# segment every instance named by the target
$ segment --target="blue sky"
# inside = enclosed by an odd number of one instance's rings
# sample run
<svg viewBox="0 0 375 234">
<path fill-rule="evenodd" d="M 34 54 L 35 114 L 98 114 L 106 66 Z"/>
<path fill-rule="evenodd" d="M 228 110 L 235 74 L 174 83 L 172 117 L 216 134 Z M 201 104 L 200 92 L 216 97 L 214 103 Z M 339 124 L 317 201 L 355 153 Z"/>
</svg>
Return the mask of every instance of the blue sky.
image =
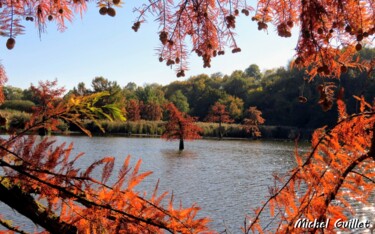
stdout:
<svg viewBox="0 0 375 234">
<path fill-rule="evenodd" d="M 148 22 L 141 25 L 140 30 L 136 33 L 131 29 L 135 16 L 132 10 L 134 5 L 124 4 L 122 8 L 117 8 L 117 17 L 101 16 L 98 12 L 98 8 L 91 4 L 82 19 L 77 15 L 72 24 L 68 23 L 68 29 L 62 33 L 57 31 L 54 24 L 49 24 L 40 41 L 35 24 L 27 21 L 25 35 L 21 35 L 16 38 L 16 47 L 12 50 L 7 50 L 5 46 L 6 38 L 1 40 L 3 45 L 0 44 L 0 59 L 6 70 L 9 80 L 7 84 L 18 87 L 25 88 L 29 87 L 31 83 L 35 84 L 41 80 L 52 80 L 57 78 L 60 84 L 68 89 L 72 88 L 82 81 L 89 86 L 94 76 L 102 76 L 118 83 L 123 86 L 130 82 L 134 82 L 139 85 L 150 83 L 168 84 L 173 81 L 186 79 L 191 76 L 203 73 L 210 74 L 217 72 L 228 74 L 235 70 L 243 70 L 253 63 L 258 64 L 262 70 L 285 66 L 294 54 L 294 50 L 298 36 L 295 30 L 292 37 L 287 39 L 278 37 L 274 28 L 270 27 L 268 33 L 257 30 L 257 24 L 248 17 L 242 15 L 237 20 L 236 32 L 238 45 L 242 49 L 241 53 L 231 54 L 228 49 L 225 55 L 214 58 L 209 69 L 202 67 L 202 60 L 193 53 L 188 61 L 190 65 L 185 78 L 177 78 L 173 69 L 158 61 L 155 49 L 159 45 L 158 26 L 149 16 Z"/>
</svg>

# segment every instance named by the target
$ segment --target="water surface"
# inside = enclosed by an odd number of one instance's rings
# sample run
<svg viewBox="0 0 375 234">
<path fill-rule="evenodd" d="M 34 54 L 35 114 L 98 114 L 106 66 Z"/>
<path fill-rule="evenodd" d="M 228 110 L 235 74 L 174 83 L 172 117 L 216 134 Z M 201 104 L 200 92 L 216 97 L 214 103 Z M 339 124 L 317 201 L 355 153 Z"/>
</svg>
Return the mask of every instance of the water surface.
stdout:
<svg viewBox="0 0 375 234">
<path fill-rule="evenodd" d="M 294 157 L 295 144 L 291 142 L 271 141 L 225 140 L 199 140 L 191 142 L 186 142 L 184 152 L 178 152 L 178 142 L 170 142 L 155 138 L 94 137 L 90 138 L 83 136 L 60 136 L 55 138 L 57 143 L 68 142 L 74 142 L 73 155 L 85 151 L 85 156 L 78 161 L 80 167 L 85 168 L 94 161 L 106 156 L 114 156 L 116 160 L 114 175 L 118 171 L 127 155 L 131 155 L 131 162 L 133 166 L 139 158 L 143 161 L 140 171 L 151 171 L 155 172 L 136 188 L 140 191 L 147 191 L 149 195 L 160 178 L 159 191 L 173 192 L 176 201 L 181 201 L 185 206 L 197 203 L 202 209 L 200 216 L 208 216 L 213 220 L 210 227 L 218 231 L 229 230 L 233 233 L 240 233 L 240 228 L 243 224 L 246 214 L 252 214 L 252 209 L 258 206 L 267 199 L 268 187 L 273 184 L 273 173 L 283 173 L 295 166 Z M 358 206 L 359 210 L 364 210 L 361 217 L 366 217 L 374 211 L 373 207 L 364 207 Z M 16 219 L 28 230 L 34 230 L 35 226 L 21 219 Z M 1 213 L 6 210 L 7 215 L 17 215 L 13 211 L 0 204 Z M 308 151 L 308 145 L 300 143 L 299 150 Z"/>
</svg>

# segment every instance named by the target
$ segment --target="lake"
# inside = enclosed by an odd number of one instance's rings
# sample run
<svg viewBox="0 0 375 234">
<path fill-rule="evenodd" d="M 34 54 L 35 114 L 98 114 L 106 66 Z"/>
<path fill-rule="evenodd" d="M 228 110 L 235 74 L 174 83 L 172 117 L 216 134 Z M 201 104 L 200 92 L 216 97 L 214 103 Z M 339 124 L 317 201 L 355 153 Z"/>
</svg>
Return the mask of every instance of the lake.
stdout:
<svg viewBox="0 0 375 234">
<path fill-rule="evenodd" d="M 156 183 L 160 178 L 159 191 L 173 192 L 176 201 L 181 200 L 184 206 L 196 203 L 202 208 L 200 215 L 210 217 L 213 221 L 209 226 L 220 232 L 226 229 L 239 234 L 246 214 L 253 214 L 252 209 L 260 205 L 262 201 L 265 201 L 268 194 L 268 186 L 273 184 L 272 173 L 277 172 L 283 173 L 295 166 L 294 157 L 294 142 L 270 141 L 224 140 L 199 140 L 191 142 L 186 142 L 184 152 L 178 152 L 178 141 L 171 142 L 156 138 L 95 137 L 91 138 L 83 136 L 57 136 L 56 139 L 58 143 L 67 142 L 74 142 L 74 150 L 73 155 L 79 152 L 86 152 L 85 156 L 80 159 L 79 163 L 84 169 L 92 162 L 105 156 L 112 156 L 116 157 L 115 171 L 119 168 L 127 155 L 131 155 L 133 166 L 138 159 L 142 159 L 141 171 L 151 171 L 155 172 L 136 188 L 140 191 L 147 191 L 149 195 L 153 190 Z M 300 144 L 299 149 L 306 152 L 309 148 L 308 144 Z M 374 207 L 366 207 L 370 215 L 374 211 Z M 34 228 L 29 223 L 27 228 Z M 0 210 L 6 209 L 2 204 Z M 359 206 L 358 209 L 366 210 Z"/>
</svg>

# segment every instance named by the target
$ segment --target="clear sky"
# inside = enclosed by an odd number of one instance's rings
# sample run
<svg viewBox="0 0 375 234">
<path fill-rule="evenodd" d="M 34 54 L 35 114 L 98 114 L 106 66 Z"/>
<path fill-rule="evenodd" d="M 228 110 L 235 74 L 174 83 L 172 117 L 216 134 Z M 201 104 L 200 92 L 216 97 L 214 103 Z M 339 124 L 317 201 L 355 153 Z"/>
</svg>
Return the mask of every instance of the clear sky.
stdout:
<svg viewBox="0 0 375 234">
<path fill-rule="evenodd" d="M 228 74 L 235 70 L 244 70 L 251 64 L 255 63 L 263 70 L 287 65 L 288 61 L 293 57 L 298 35 L 295 30 L 291 38 L 282 38 L 277 36 L 274 28 L 269 27 L 269 32 L 258 31 L 256 22 L 251 21 L 251 17 L 246 17 L 242 14 L 237 21 L 236 32 L 238 45 L 242 49 L 241 53 L 231 54 L 229 48 L 224 56 L 217 57 L 212 60 L 210 69 L 203 68 L 202 60 L 193 53 L 188 61 L 190 65 L 185 78 L 177 78 L 173 69 L 159 62 L 155 50 L 159 44 L 158 26 L 149 16 L 148 23 L 142 24 L 137 34 L 131 29 L 135 16 L 132 10 L 134 6 L 130 3 L 116 9 L 117 13 L 116 17 L 102 16 L 98 13 L 98 8 L 91 4 L 82 19 L 77 15 L 72 24 L 67 24 L 68 28 L 64 33 L 58 32 L 54 24 L 49 24 L 40 41 L 37 29 L 33 23 L 24 21 L 27 25 L 25 35 L 21 35 L 16 38 L 16 47 L 12 50 L 8 50 L 5 45 L 6 38 L 1 39 L 0 50 L 0 59 L 6 70 L 9 80 L 7 84 L 18 87 L 25 88 L 29 87 L 31 83 L 36 84 L 41 80 L 52 80 L 57 78 L 60 84 L 70 90 L 80 82 L 85 82 L 88 87 L 95 76 L 102 76 L 112 81 L 117 81 L 122 87 L 129 82 L 134 82 L 139 85 L 150 83 L 168 84 L 173 81 L 186 79 L 191 76 L 203 73 L 210 74 L 217 72 Z"/>
</svg>

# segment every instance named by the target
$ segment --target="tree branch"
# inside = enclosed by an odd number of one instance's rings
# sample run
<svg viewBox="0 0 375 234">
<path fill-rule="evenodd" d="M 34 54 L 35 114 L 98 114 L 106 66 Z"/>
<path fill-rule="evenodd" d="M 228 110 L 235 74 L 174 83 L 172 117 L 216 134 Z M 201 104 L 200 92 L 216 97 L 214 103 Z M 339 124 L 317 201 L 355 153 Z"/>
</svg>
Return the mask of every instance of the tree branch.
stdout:
<svg viewBox="0 0 375 234">
<path fill-rule="evenodd" d="M 373 125 L 373 136 L 372 136 L 370 149 L 368 153 L 360 156 L 347 167 L 340 177 L 340 178 L 335 187 L 327 196 L 325 202 L 325 206 L 324 210 L 318 219 L 318 220 L 322 220 L 324 216 L 325 212 L 328 208 L 329 204 L 334 200 L 339 190 L 344 182 L 346 178 L 349 173 L 353 172 L 354 168 L 362 162 L 368 159 L 375 159 L 375 122 Z"/>
<path fill-rule="evenodd" d="M 77 199 L 76 201 L 81 204 L 87 207 L 95 206 L 96 207 L 105 209 L 110 210 L 119 214 L 127 217 L 136 221 L 143 222 L 150 225 L 163 229 L 170 232 L 171 233 L 173 233 L 173 231 L 167 227 L 168 226 L 161 222 L 157 222 L 156 220 L 151 220 L 140 217 L 130 214 L 118 209 L 113 208 L 107 205 L 102 205 L 90 200 L 83 196 L 74 193 L 74 192 L 70 191 L 66 188 L 56 185 L 53 184 L 43 180 L 25 171 L 20 167 L 18 166 L 12 165 L 0 159 L 0 166 L 5 166 L 11 168 L 19 173 L 28 177 L 33 180 L 37 181 L 50 187 L 51 189 L 55 189 L 63 193 L 67 196 L 71 198 Z M 28 204 L 27 201 L 26 204 Z M 1 196 L 0 199 L 1 201 Z"/>
<path fill-rule="evenodd" d="M 353 171 L 350 172 L 361 176 L 365 178 L 375 184 L 375 180 L 374 180 L 363 174 L 353 170 Z"/>
<path fill-rule="evenodd" d="M 18 228 L 13 226 L 10 222 L 6 220 L 0 219 L 0 225 L 1 225 L 8 229 L 8 230 L 22 234 L 30 234 L 26 232 L 22 230 L 21 230 Z"/>
<path fill-rule="evenodd" d="M 20 188 L 9 183 L 7 183 L 8 179 L 3 179 L 0 184 L 0 200 L 24 216 L 28 218 L 35 223 L 41 226 L 51 233 L 57 233 L 76 234 L 78 229 L 74 226 L 59 220 L 59 217 L 50 211 L 49 211 L 41 204 L 36 202 L 34 198 L 31 195 L 23 193 L 23 192 Z"/>
</svg>

